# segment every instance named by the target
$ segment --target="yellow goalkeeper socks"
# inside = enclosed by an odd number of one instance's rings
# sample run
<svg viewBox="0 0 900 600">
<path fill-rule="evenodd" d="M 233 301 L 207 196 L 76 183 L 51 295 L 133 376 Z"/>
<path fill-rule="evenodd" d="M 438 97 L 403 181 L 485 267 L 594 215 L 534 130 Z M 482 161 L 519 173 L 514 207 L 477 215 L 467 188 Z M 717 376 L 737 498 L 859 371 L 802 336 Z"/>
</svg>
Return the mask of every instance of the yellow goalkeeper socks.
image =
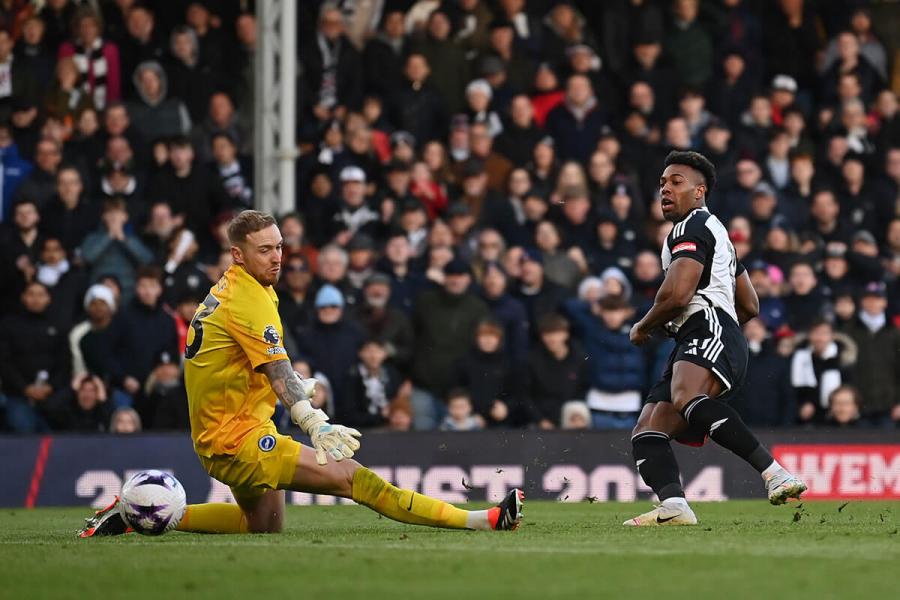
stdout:
<svg viewBox="0 0 900 600">
<path fill-rule="evenodd" d="M 248 533 L 247 520 L 242 511 L 237 505 L 221 503 L 200 504 L 188 505 L 184 515 L 176 528 L 179 531 L 201 533 Z"/>
<path fill-rule="evenodd" d="M 354 473 L 352 495 L 353 500 L 389 518 L 405 523 L 456 529 L 492 529 L 497 517 L 489 513 L 498 509 L 471 511 L 459 509 L 448 503 L 408 490 L 397 488 L 366 468 L 360 468 Z M 246 518 L 238 506 L 224 503 L 190 504 L 176 529 L 180 531 L 200 533 L 247 533 L 248 529 Z"/>
<path fill-rule="evenodd" d="M 361 467 L 353 475 L 352 499 L 358 503 L 368 507 L 389 518 L 405 523 L 455 529 L 492 529 L 487 511 L 468 511 L 457 508 L 450 504 L 412 491 L 395 487 L 367 468 Z"/>
</svg>

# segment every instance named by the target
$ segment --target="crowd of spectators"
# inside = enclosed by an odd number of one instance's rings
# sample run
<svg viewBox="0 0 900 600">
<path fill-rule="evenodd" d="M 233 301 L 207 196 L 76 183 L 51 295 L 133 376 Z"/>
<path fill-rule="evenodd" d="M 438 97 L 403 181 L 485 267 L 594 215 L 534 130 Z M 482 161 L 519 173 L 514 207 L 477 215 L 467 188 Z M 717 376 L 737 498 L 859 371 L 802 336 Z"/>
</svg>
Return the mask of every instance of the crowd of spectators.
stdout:
<svg viewBox="0 0 900 600">
<path fill-rule="evenodd" d="M 658 252 L 672 225 L 662 219 L 656 189 L 663 158 L 672 149 L 697 149 L 714 161 L 720 181 L 707 203 L 724 224 L 761 298 L 761 314 L 744 326 L 751 353 L 746 389 L 733 403 L 751 426 L 897 427 L 900 420 L 900 135 L 895 60 L 866 1 L 814 2 L 807 0 L 401 0 L 322 2 L 298 2 L 298 143 L 296 211 L 278 216 L 285 247 L 278 293 L 286 347 L 297 371 L 323 382 L 314 400 L 342 424 L 364 428 L 460 431 L 487 428 L 630 428 L 673 345 L 664 337 L 641 349 L 628 344 L 629 326 L 649 308 L 663 276 Z M 250 2 L 46 0 L 41 6 L 16 0 L 0 2 L 0 315 L 0 427 L 15 432 L 63 430 L 128 432 L 188 428 L 181 352 L 196 308 L 232 260 L 224 230 L 231 216 L 256 204 L 252 165 L 255 20 Z M 286 427 L 290 418 L 279 407 L 274 418 Z"/>
</svg>

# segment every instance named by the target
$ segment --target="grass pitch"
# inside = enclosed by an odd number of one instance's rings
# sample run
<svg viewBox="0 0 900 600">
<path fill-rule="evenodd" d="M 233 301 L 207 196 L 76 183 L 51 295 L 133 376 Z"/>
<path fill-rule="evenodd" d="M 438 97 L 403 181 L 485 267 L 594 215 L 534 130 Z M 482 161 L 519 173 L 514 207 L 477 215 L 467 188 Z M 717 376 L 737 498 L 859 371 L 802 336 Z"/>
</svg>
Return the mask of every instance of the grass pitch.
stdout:
<svg viewBox="0 0 900 600">
<path fill-rule="evenodd" d="M 625 529 L 620 522 L 649 508 L 649 503 L 567 504 L 544 502 L 528 502 L 523 527 L 516 533 L 446 531 L 396 524 L 358 506 L 288 507 L 285 534 L 205 536 L 175 532 L 156 538 L 133 535 L 80 541 L 72 536 L 88 509 L 0 510 L 0 598 L 255 598 L 272 597 L 351 599 L 393 599 L 560 598 L 729 598 L 894 598 L 900 581 L 900 503 L 814 503 L 773 507 L 761 501 L 731 501 L 713 504 L 694 504 L 701 523 L 698 527 Z"/>
</svg>

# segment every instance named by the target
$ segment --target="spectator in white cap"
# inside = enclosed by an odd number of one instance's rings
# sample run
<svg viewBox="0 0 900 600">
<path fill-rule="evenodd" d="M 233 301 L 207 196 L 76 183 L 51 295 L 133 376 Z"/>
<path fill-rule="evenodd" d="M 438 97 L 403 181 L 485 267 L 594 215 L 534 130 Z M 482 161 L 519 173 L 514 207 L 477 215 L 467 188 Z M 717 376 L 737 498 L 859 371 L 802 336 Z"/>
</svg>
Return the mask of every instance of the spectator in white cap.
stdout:
<svg viewBox="0 0 900 600">
<path fill-rule="evenodd" d="M 777 74 L 772 78 L 770 89 L 770 99 L 774 124 L 781 125 L 782 121 L 782 112 L 794 103 L 797 97 L 798 85 L 796 81 L 792 76 L 784 74 Z"/>
<path fill-rule="evenodd" d="M 365 184 L 366 182 L 366 176 L 364 170 L 357 166 L 352 165 L 343 168 L 340 173 L 339 178 L 342 183 L 357 182 Z"/>
<path fill-rule="evenodd" d="M 346 246 L 350 239 L 357 233 L 362 231 L 374 236 L 376 228 L 380 221 L 380 214 L 370 206 L 366 196 L 366 176 L 364 171 L 356 166 L 346 166 L 340 173 L 339 177 L 341 184 L 341 201 L 334 216 L 334 241 L 342 246 Z"/>
<path fill-rule="evenodd" d="M 91 311 L 91 307 L 95 301 L 99 300 L 105 303 L 113 313 L 116 309 L 116 305 L 114 293 L 108 286 L 101 284 L 95 284 L 88 289 L 85 295 L 84 304 L 84 308 L 90 318 Z"/>
<path fill-rule="evenodd" d="M 470 123 L 483 123 L 488 127 L 488 132 L 492 138 L 503 132 L 503 124 L 498 114 L 490 108 L 491 101 L 493 97 L 493 91 L 489 83 L 484 79 L 475 79 L 467 85 L 465 94 L 470 119 Z"/>
<path fill-rule="evenodd" d="M 591 425 L 590 410 L 585 402 L 577 400 L 572 400 L 563 405 L 561 411 L 561 429 L 588 429 Z"/>
<path fill-rule="evenodd" d="M 492 98 L 493 93 L 490 84 L 484 79 L 475 79 L 468 84 L 465 91 L 467 97 L 471 97 L 479 92 L 484 100 L 485 108 Z M 472 103 L 470 99 L 470 108 Z"/>
<path fill-rule="evenodd" d="M 93 284 L 86 292 L 83 304 L 87 319 L 74 326 L 68 336 L 69 346 L 72 358 L 72 374 L 76 377 L 88 373 L 81 347 L 81 341 L 89 332 L 103 332 L 107 330 L 115 314 L 117 306 L 113 291 L 104 284 Z"/>
</svg>

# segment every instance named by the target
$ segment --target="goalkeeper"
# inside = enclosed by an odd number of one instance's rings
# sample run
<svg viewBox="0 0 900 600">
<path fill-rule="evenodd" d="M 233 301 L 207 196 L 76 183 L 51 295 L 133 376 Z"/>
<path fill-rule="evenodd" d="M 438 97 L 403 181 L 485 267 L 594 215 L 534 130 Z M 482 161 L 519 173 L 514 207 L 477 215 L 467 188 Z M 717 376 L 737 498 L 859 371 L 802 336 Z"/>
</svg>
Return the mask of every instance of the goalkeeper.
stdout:
<svg viewBox="0 0 900 600">
<path fill-rule="evenodd" d="M 521 520 L 524 495 L 515 488 L 495 508 L 471 512 L 409 490 L 398 489 L 351 458 L 359 447 L 359 431 L 328 422 L 328 417 L 309 403 L 317 382 L 312 379 L 303 380 L 293 370 L 282 343 L 282 327 L 277 310 L 277 296 L 272 287 L 280 279 L 283 238 L 272 216 L 256 211 L 245 211 L 234 218 L 228 228 L 233 264 L 210 291 L 193 318 L 185 352 L 185 377 L 194 447 L 207 473 L 230 487 L 238 505 L 219 503 L 189 505 L 177 529 L 184 531 L 212 533 L 279 532 L 282 528 L 286 490 L 347 497 L 392 519 L 407 523 L 459 529 L 509 530 L 517 528 Z M 89 519 L 80 536 L 125 534 L 127 528 L 118 511 L 117 501 Z M 278 433 L 271 420 L 277 397 L 290 412 L 293 421 L 311 438 L 311 448 Z"/>
</svg>

